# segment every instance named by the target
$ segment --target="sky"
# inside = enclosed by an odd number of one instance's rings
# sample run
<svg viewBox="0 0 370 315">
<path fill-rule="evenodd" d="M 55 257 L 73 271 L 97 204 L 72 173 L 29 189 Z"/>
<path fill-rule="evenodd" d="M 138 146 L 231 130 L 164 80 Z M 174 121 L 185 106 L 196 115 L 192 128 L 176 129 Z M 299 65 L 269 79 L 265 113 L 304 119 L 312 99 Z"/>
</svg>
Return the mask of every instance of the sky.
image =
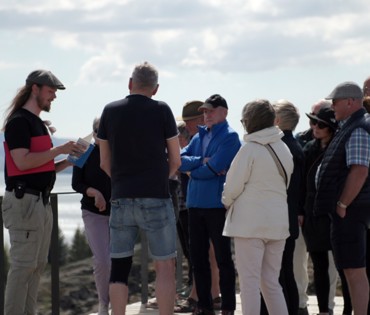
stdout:
<svg viewBox="0 0 370 315">
<path fill-rule="evenodd" d="M 107 103 L 125 97 L 128 93 L 128 80 L 135 65 L 144 61 L 152 63 L 159 71 L 159 90 L 155 98 L 169 103 L 175 116 L 180 116 L 184 103 L 190 100 L 204 100 L 214 93 L 222 94 L 229 106 L 228 122 L 242 137 L 243 131 L 240 122 L 242 108 L 246 103 L 258 98 L 266 98 L 272 102 L 281 99 L 287 99 L 297 106 L 301 116 L 296 132 L 308 128 L 308 119 L 305 115 L 316 101 L 328 95 L 337 84 L 346 81 L 355 81 L 362 87 L 363 82 L 370 74 L 370 1 L 364 0 L 137 0 L 1 0 L 0 5 L 0 114 L 2 124 L 4 112 L 30 72 L 36 69 L 49 69 L 66 85 L 66 90 L 58 91 L 49 113 L 42 113 L 41 117 L 51 121 L 57 130 L 55 137 L 76 139 L 91 133 L 93 119 L 100 114 Z"/>
</svg>

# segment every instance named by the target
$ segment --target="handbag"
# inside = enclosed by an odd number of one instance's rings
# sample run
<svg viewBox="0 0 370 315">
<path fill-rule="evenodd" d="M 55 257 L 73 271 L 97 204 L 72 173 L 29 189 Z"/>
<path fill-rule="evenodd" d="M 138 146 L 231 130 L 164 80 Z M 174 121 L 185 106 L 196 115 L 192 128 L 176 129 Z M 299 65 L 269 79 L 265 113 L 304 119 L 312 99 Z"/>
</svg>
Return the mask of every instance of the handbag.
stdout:
<svg viewBox="0 0 370 315">
<path fill-rule="evenodd" d="M 283 178 L 285 182 L 286 186 L 288 186 L 288 181 L 287 174 L 284 167 L 276 153 L 273 149 L 270 144 L 263 145 L 266 147 L 266 148 L 270 153 L 277 167 L 280 174 Z"/>
</svg>

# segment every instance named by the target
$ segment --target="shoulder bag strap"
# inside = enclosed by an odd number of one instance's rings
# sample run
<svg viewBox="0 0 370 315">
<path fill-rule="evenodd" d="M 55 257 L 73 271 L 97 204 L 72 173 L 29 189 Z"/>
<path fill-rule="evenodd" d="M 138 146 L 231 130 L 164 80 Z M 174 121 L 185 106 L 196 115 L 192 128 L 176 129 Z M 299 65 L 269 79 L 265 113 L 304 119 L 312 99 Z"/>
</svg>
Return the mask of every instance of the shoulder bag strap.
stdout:
<svg viewBox="0 0 370 315">
<path fill-rule="evenodd" d="M 273 149 L 270 144 L 267 144 L 263 146 L 267 147 L 266 148 L 270 153 L 272 157 L 273 158 L 276 165 L 280 174 L 283 178 L 287 187 L 288 183 L 288 181 L 286 172 L 284 167 L 276 153 Z"/>
</svg>

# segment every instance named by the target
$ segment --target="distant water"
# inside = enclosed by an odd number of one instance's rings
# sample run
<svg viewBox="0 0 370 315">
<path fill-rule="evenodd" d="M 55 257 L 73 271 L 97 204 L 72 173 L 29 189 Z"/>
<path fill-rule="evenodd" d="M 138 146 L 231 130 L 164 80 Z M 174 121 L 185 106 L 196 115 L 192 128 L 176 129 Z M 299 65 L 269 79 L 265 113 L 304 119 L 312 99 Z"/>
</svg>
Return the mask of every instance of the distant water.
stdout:
<svg viewBox="0 0 370 315">
<path fill-rule="evenodd" d="M 72 174 L 64 172 L 57 174 L 57 179 L 52 193 L 62 193 L 58 197 L 58 218 L 59 226 L 64 236 L 66 242 L 70 245 L 75 232 L 78 227 L 83 228 L 83 222 L 81 216 L 81 211 L 80 204 L 81 194 L 77 193 L 72 190 L 71 184 L 71 180 Z M 4 177 L 2 173 L 0 175 L 2 179 L 0 182 L 0 194 L 3 195 L 5 188 L 3 179 Z M 9 243 L 8 234 L 7 230 L 4 228 L 4 238 L 6 243 Z M 73 192 L 73 194 L 66 194 Z"/>
</svg>

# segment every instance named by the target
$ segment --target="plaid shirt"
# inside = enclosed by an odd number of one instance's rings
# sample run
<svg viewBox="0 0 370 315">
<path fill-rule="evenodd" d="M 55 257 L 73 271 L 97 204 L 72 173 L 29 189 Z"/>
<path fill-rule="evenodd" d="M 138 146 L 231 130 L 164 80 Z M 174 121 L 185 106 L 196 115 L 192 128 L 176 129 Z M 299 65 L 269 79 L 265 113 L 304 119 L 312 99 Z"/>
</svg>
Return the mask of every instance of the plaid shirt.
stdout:
<svg viewBox="0 0 370 315">
<path fill-rule="evenodd" d="M 346 144 L 346 161 L 348 168 L 352 165 L 361 165 L 369 167 L 370 163 L 370 136 L 364 129 L 360 128 L 356 128 L 352 133 L 349 139 Z"/>
</svg>

